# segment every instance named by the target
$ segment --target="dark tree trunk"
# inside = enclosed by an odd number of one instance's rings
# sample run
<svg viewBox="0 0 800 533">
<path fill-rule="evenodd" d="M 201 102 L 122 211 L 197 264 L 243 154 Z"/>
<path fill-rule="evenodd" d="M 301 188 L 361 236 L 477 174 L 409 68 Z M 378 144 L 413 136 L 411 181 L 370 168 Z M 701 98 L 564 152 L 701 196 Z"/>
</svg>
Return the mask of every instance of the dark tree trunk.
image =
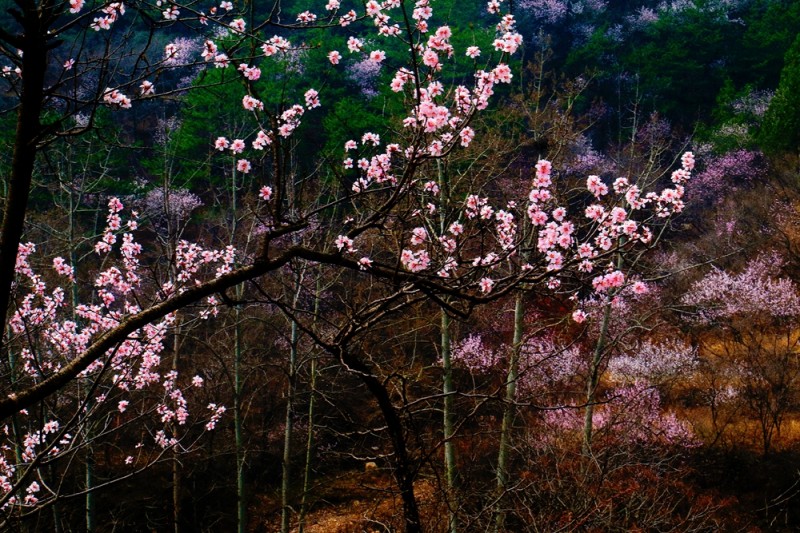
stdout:
<svg viewBox="0 0 800 533">
<path fill-rule="evenodd" d="M 44 96 L 44 81 L 48 43 L 47 34 L 50 18 L 46 13 L 49 2 L 43 2 L 39 10 L 33 1 L 23 2 L 22 20 L 24 35 L 12 39 L 11 44 L 18 45 L 23 52 L 22 63 L 22 87 L 18 111 L 10 180 L 0 231 L 0 312 L 3 318 L 3 331 L 6 320 L 19 243 L 22 236 L 38 144 L 43 130 L 40 120 Z"/>
<path fill-rule="evenodd" d="M 421 533 L 422 529 L 417 502 L 414 492 L 415 469 L 408 451 L 402 420 L 393 404 L 389 393 L 384 384 L 375 376 L 364 362 L 351 354 L 344 353 L 341 357 L 348 367 L 358 372 L 360 378 L 377 401 L 388 430 L 392 443 L 394 453 L 392 457 L 393 463 L 393 474 L 403 502 L 404 526 L 405 533 Z"/>
</svg>

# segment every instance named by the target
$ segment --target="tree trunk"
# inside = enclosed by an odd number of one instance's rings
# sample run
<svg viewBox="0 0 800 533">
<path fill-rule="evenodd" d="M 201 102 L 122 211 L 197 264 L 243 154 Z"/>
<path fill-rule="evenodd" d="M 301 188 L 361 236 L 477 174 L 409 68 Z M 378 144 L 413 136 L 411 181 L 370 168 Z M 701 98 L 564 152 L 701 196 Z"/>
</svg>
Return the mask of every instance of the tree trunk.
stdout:
<svg viewBox="0 0 800 533">
<path fill-rule="evenodd" d="M 499 533 L 505 531 L 505 512 L 503 506 L 503 502 L 508 480 L 508 458 L 510 450 L 510 435 L 515 414 L 516 388 L 519 372 L 519 368 L 522 345 L 524 324 L 524 309 L 522 292 L 518 292 L 516 298 L 515 305 L 513 343 L 506 382 L 505 399 L 498 455 L 496 482 L 496 499 L 494 532 Z"/>
<path fill-rule="evenodd" d="M 450 329 L 450 318 L 444 309 L 441 309 L 441 347 L 443 370 L 443 393 L 444 397 L 443 414 L 443 427 L 444 451 L 447 497 L 449 512 L 448 529 L 449 533 L 457 533 L 457 503 L 455 492 L 457 470 L 454 444 L 453 440 L 454 432 L 454 392 L 452 380 L 452 371 Z"/>
<path fill-rule="evenodd" d="M 91 444 L 89 444 L 86 451 L 85 478 L 85 487 L 87 491 L 85 501 L 85 513 L 86 529 L 87 533 L 92 533 L 95 529 L 95 521 L 96 507 L 94 489 L 94 464 L 95 466 L 94 453 Z"/>
<path fill-rule="evenodd" d="M 285 422 L 284 445 L 282 465 L 282 475 L 281 498 L 282 504 L 281 527 L 281 533 L 289 533 L 290 521 L 291 516 L 289 503 L 291 467 L 291 441 L 293 434 L 293 420 L 294 416 L 297 368 L 297 353 L 299 337 L 299 329 L 296 321 L 291 319 L 290 355 L 287 390 L 287 401 Z M 298 272 L 293 305 L 295 309 L 299 300 L 301 287 L 300 274 Z"/>
<path fill-rule="evenodd" d="M 317 362 L 315 358 L 311 360 L 310 379 L 310 394 L 308 410 L 308 427 L 306 443 L 306 454 L 303 481 L 303 491 L 299 514 L 299 520 L 298 533 L 303 533 L 305 525 L 305 517 L 308 505 L 308 496 L 310 491 L 313 449 L 314 441 L 313 437 L 316 377 L 316 366 Z"/>
<path fill-rule="evenodd" d="M 587 382 L 586 403 L 584 420 L 582 453 L 587 456 L 592 455 L 591 446 L 593 427 L 593 418 L 594 408 L 596 401 L 596 390 L 599 380 L 599 369 L 605 351 L 611 314 L 611 305 L 610 300 L 604 308 L 599 337 L 596 344 L 589 370 L 589 378 Z"/>
<path fill-rule="evenodd" d="M 307 418 L 308 420 L 308 428 L 306 444 L 306 455 L 304 468 L 303 487 L 302 497 L 299 514 L 299 518 L 298 533 L 304 533 L 305 523 L 305 518 L 308 506 L 308 496 L 310 492 L 314 438 L 313 432 L 314 428 L 314 416 L 316 389 L 317 367 L 317 360 L 313 356 L 311 360 L 310 377 L 309 402 Z M 313 322 L 315 325 L 320 311 L 320 300 L 319 295 L 322 289 L 321 275 L 317 275 L 316 285 Z"/>
<path fill-rule="evenodd" d="M 339 356 L 345 365 L 357 373 L 377 402 L 389 433 L 394 452 L 392 456 L 393 468 L 393 474 L 400 493 L 403 504 L 404 533 L 422 533 L 422 529 L 418 506 L 414 492 L 413 482 L 416 476 L 416 469 L 409 455 L 406 439 L 401 418 L 393 404 L 389 393 L 383 382 L 376 377 L 368 366 L 360 359 L 346 352 L 342 352 Z"/>
<path fill-rule="evenodd" d="M 241 366 L 242 360 L 240 313 L 240 309 L 237 305 L 234 310 L 234 318 L 235 322 L 234 331 L 234 419 L 236 462 L 237 512 L 237 533 L 245 533 L 247 525 L 247 511 L 244 474 L 245 458 L 243 431 L 243 423 L 241 410 L 242 394 Z M 237 300 L 242 299 L 242 285 L 238 285 L 235 292 Z"/>
<path fill-rule="evenodd" d="M 592 452 L 591 447 L 593 428 L 593 418 L 594 408 L 596 401 L 596 389 L 599 382 L 599 371 L 603 356 L 605 355 L 612 309 L 612 301 L 617 292 L 612 289 L 607 296 L 608 300 L 605 304 L 601 321 L 600 330 L 596 346 L 593 355 L 589 371 L 589 378 L 587 383 L 586 404 L 584 420 L 582 452 L 585 456 L 591 456 Z M 621 254 L 617 254 L 616 265 L 617 269 L 621 269 L 623 263 Z M 624 243 L 624 239 L 621 239 L 620 246 Z"/>
<path fill-rule="evenodd" d="M 19 48 L 24 52 L 22 59 L 22 86 L 18 111 L 10 180 L 0 232 L 0 312 L 3 322 L 2 332 L 5 327 L 18 249 L 25 223 L 26 212 L 38 146 L 43 129 L 40 122 L 44 95 L 44 77 L 46 70 L 47 47 L 50 43 L 47 37 L 51 16 L 40 12 L 35 1 L 18 2 L 22 10 L 22 23 L 24 31 Z"/>
</svg>

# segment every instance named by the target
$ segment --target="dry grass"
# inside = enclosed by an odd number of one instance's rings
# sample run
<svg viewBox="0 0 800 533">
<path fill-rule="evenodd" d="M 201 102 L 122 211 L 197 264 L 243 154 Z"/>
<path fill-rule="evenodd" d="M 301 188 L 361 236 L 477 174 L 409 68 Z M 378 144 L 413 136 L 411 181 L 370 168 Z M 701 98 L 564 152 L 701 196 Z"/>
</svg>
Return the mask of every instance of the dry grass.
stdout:
<svg viewBox="0 0 800 533">
<path fill-rule="evenodd" d="M 716 444 L 725 447 L 736 447 L 748 449 L 755 452 L 762 452 L 762 430 L 758 421 L 746 418 L 740 413 L 723 413 L 720 418 L 719 427 L 715 430 L 713 426 L 710 410 L 706 407 L 695 407 L 691 408 L 675 409 L 681 417 L 688 420 L 697 435 L 704 443 L 709 444 L 716 440 Z M 780 435 L 773 435 L 771 446 L 772 451 L 782 451 L 794 448 L 800 443 L 800 413 L 794 413 L 786 416 L 781 426 Z M 731 420 L 723 422 L 728 415 Z"/>
<path fill-rule="evenodd" d="M 386 471 L 370 471 L 366 472 L 349 472 L 335 478 L 319 481 L 318 496 L 306 518 L 305 533 L 380 533 L 403 530 L 402 502 L 395 491 L 394 481 Z M 422 479 L 415 484 L 415 491 L 425 531 L 433 533 L 445 533 L 447 510 L 441 501 L 434 480 Z M 253 507 L 258 516 L 254 517 L 256 531 L 279 531 L 280 503 L 273 497 L 261 495 Z M 298 529 L 295 516 L 292 532 L 296 533 Z"/>
</svg>

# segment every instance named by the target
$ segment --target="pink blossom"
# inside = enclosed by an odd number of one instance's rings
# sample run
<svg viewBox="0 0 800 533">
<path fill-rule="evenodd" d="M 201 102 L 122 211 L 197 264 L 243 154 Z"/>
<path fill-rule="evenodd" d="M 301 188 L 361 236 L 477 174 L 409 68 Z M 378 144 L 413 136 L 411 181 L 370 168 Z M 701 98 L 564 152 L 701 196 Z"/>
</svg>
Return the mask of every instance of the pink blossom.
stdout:
<svg viewBox="0 0 800 533">
<path fill-rule="evenodd" d="M 428 181 L 424 184 L 423 188 L 426 192 L 430 192 L 431 194 L 435 196 L 439 194 L 440 190 L 439 185 L 434 181 Z"/>
<path fill-rule="evenodd" d="M 618 224 L 626 220 L 627 214 L 624 209 L 618 207 L 614 207 L 610 213 L 610 218 L 611 222 Z"/>
<path fill-rule="evenodd" d="M 347 41 L 348 50 L 352 53 L 359 52 L 363 46 L 363 42 L 359 39 L 352 36 Z"/>
<path fill-rule="evenodd" d="M 263 150 L 265 146 L 272 144 L 272 139 L 271 134 L 266 133 L 261 129 L 257 134 L 256 138 L 252 143 L 252 147 L 257 150 Z"/>
<path fill-rule="evenodd" d="M 410 272 L 420 272 L 428 269 L 431 261 L 428 252 L 425 250 L 421 250 L 417 252 L 414 252 L 410 250 L 404 249 L 401 254 L 401 262 Z"/>
<path fill-rule="evenodd" d="M 694 154 L 691 152 L 685 152 L 681 158 L 682 165 L 685 170 L 690 171 L 694 169 L 695 161 Z"/>
<path fill-rule="evenodd" d="M 607 186 L 603 183 L 599 177 L 600 176 L 592 175 L 587 178 L 587 187 L 588 191 L 598 198 L 607 194 L 608 194 L 609 190 Z"/>
<path fill-rule="evenodd" d="M 208 405 L 208 409 L 212 411 L 212 415 L 205 427 L 207 431 L 211 431 L 215 429 L 216 425 L 219 421 L 227 409 L 223 406 L 217 406 L 216 404 L 212 403 Z"/>
<path fill-rule="evenodd" d="M 479 281 L 479 285 L 482 293 L 487 294 L 492 291 L 494 285 L 494 281 L 490 278 L 484 277 Z"/>
<path fill-rule="evenodd" d="M 122 202 L 116 197 L 109 198 L 108 207 L 110 213 L 118 213 L 124 209 Z"/>
<path fill-rule="evenodd" d="M 229 141 L 224 137 L 218 137 L 215 141 L 215 148 L 220 151 L 227 149 L 230 145 Z"/>
<path fill-rule="evenodd" d="M 246 146 L 245 142 L 241 139 L 235 139 L 230 145 L 230 149 L 234 154 L 238 154 L 243 152 Z"/>
<path fill-rule="evenodd" d="M 243 18 L 240 18 L 233 20 L 230 25 L 230 28 L 235 31 L 239 33 L 244 32 L 246 25 L 246 23 Z"/>
<path fill-rule="evenodd" d="M 245 174 L 249 173 L 251 169 L 251 163 L 246 159 L 241 159 L 237 161 L 237 171 L 241 172 Z"/>
<path fill-rule="evenodd" d="M 552 166 L 551 162 L 547 160 L 541 159 L 536 163 L 535 167 L 537 174 L 550 175 L 552 171 Z"/>
<path fill-rule="evenodd" d="M 416 20 L 424 20 L 428 19 L 432 16 L 433 12 L 430 6 L 429 7 L 426 3 L 422 3 L 417 6 L 412 13 L 412 18 Z"/>
<path fill-rule="evenodd" d="M 213 60 L 216 56 L 218 51 L 216 44 L 210 40 L 206 40 L 203 45 L 203 49 L 201 53 L 201 56 L 204 60 L 209 61 Z"/>
<path fill-rule="evenodd" d="M 368 132 L 363 135 L 361 140 L 363 144 L 370 143 L 374 146 L 378 146 L 380 143 L 380 135 L 370 132 Z"/>
<path fill-rule="evenodd" d="M 492 72 L 494 74 L 495 78 L 498 83 L 510 83 L 513 76 L 511 70 L 509 66 L 501 63 L 502 64 L 498 64 Z"/>
<path fill-rule="evenodd" d="M 320 106 L 319 94 L 315 89 L 310 89 L 305 92 L 304 97 L 307 109 L 312 109 Z"/>
<path fill-rule="evenodd" d="M 226 54 L 218 54 L 214 56 L 214 62 L 215 68 L 225 68 L 229 65 L 230 61 Z"/>
<path fill-rule="evenodd" d="M 173 20 L 171 21 L 177 20 L 180 14 L 178 7 L 173 5 L 163 11 L 162 14 L 165 20 Z M 106 29 L 108 28 L 103 28 Z"/>
<path fill-rule="evenodd" d="M 61 257 L 57 257 L 53 259 L 53 267 L 59 275 L 65 276 L 72 280 L 74 275 L 74 271 L 73 267 L 67 264 L 65 260 Z"/>
<path fill-rule="evenodd" d="M 345 14 L 340 17 L 339 22 L 342 27 L 346 27 L 352 22 L 356 20 L 357 16 L 354 10 L 350 10 Z"/>
<path fill-rule="evenodd" d="M 148 96 L 154 94 L 154 86 L 152 82 L 145 80 L 140 85 L 141 96 Z"/>
<path fill-rule="evenodd" d="M 354 247 L 353 249 L 354 241 L 350 238 L 343 235 L 338 235 L 335 241 L 336 248 L 340 251 L 345 251 L 351 253 L 355 251 Z"/>
<path fill-rule="evenodd" d="M 461 146 L 465 147 L 469 146 L 473 139 L 475 135 L 475 131 L 470 127 L 465 127 L 459 132 L 460 142 Z"/>
<path fill-rule="evenodd" d="M 427 240 L 428 235 L 426 230 L 422 227 L 417 227 L 412 230 L 411 244 L 416 245 L 421 244 Z"/>
<path fill-rule="evenodd" d="M 521 34 L 514 32 L 507 32 L 500 38 L 495 40 L 493 44 L 495 50 L 510 54 L 514 54 L 521 45 L 523 40 Z"/>
<path fill-rule="evenodd" d="M 123 109 L 127 109 L 131 108 L 131 100 L 125 95 L 118 90 L 114 89 L 107 88 L 103 96 L 104 102 L 109 105 L 118 107 Z"/>
<path fill-rule="evenodd" d="M 317 15 L 309 11 L 305 11 L 300 13 L 297 17 L 297 21 L 302 24 L 311 24 L 317 20 Z"/>
<path fill-rule="evenodd" d="M 263 102 L 249 95 L 245 95 L 242 100 L 242 104 L 244 109 L 248 111 L 263 110 L 264 106 Z"/>
<path fill-rule="evenodd" d="M 245 64 L 239 66 L 239 70 L 243 72 L 244 77 L 251 81 L 256 81 L 260 78 L 261 74 L 261 70 L 257 67 L 253 66 L 252 67 Z"/>
<path fill-rule="evenodd" d="M 423 63 L 427 66 L 435 70 L 440 70 L 441 66 L 439 62 L 438 54 L 434 51 L 429 49 L 423 53 Z"/>
<path fill-rule="evenodd" d="M 607 292 L 609 289 L 621 287 L 625 281 L 625 276 L 620 270 L 616 270 L 607 274 L 596 277 L 592 281 L 595 291 L 602 293 Z"/>
</svg>

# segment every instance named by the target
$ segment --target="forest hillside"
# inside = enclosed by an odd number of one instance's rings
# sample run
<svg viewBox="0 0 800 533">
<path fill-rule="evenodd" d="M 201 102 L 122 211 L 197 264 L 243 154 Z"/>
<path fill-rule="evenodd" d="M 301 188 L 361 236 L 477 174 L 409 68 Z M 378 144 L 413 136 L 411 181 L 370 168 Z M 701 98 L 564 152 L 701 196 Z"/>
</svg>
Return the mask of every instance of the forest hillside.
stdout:
<svg viewBox="0 0 800 533">
<path fill-rule="evenodd" d="M 792 0 L 366 0 L 185 0 L 0 0 L 0 433 L 0 531 L 349 532 L 798 531 L 800 520 L 800 3 Z"/>
</svg>

